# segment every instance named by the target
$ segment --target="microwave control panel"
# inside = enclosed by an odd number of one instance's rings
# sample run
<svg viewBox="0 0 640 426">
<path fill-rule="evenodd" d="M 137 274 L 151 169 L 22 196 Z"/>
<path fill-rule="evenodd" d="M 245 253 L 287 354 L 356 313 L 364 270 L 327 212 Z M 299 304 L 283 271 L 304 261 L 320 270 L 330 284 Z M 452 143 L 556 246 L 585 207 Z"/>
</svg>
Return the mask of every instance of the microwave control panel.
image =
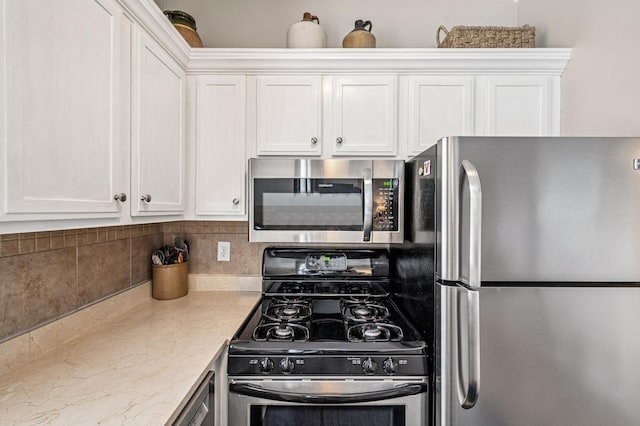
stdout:
<svg viewBox="0 0 640 426">
<path fill-rule="evenodd" d="M 373 231 L 398 231 L 398 220 L 397 216 L 398 212 L 399 192 L 399 179 L 372 179 L 373 189 Z"/>
</svg>

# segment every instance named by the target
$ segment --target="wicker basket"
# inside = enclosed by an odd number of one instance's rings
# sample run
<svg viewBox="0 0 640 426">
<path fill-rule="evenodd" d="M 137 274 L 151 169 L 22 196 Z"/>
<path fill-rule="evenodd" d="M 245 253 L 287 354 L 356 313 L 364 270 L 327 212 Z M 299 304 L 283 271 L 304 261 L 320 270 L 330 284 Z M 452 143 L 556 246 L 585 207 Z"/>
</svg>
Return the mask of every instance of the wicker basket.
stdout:
<svg viewBox="0 0 640 426">
<path fill-rule="evenodd" d="M 436 38 L 438 48 L 535 48 L 535 27 L 527 25 L 520 27 L 475 26 L 455 26 L 449 32 L 444 26 L 440 26 L 437 31 Z M 440 39 L 442 33 L 446 34 L 443 40 Z"/>
</svg>

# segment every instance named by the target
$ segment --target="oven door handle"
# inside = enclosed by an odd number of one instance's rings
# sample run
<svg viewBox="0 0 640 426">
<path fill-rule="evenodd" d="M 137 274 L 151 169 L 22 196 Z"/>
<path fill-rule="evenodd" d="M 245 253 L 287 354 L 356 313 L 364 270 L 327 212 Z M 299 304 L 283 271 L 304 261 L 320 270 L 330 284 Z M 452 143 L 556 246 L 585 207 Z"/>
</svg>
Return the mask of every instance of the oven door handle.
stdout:
<svg viewBox="0 0 640 426">
<path fill-rule="evenodd" d="M 341 404 L 360 403 L 398 398 L 419 394 L 427 391 L 427 383 L 418 383 L 399 386 L 395 388 L 369 392 L 364 392 L 352 394 L 303 394 L 266 389 L 258 385 L 231 383 L 229 387 L 230 391 L 238 394 L 248 396 L 277 401 L 311 404 Z"/>
</svg>

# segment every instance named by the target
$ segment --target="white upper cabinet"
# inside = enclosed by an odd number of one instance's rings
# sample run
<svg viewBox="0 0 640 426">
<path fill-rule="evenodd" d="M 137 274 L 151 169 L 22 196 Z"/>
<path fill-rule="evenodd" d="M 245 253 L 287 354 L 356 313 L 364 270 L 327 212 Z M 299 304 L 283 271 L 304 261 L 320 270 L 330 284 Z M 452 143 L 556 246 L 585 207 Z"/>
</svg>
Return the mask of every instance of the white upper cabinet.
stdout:
<svg viewBox="0 0 640 426">
<path fill-rule="evenodd" d="M 331 154 L 335 156 L 395 156 L 397 152 L 397 87 L 398 83 L 397 76 L 364 76 L 337 77 L 333 78 L 333 99 L 331 105 L 332 131 L 330 137 Z"/>
<path fill-rule="evenodd" d="M 132 96 L 133 94 L 131 172 L 131 215 L 183 214 L 184 210 L 185 166 L 185 72 L 175 60 L 145 31 L 136 26 L 134 32 L 133 73 Z"/>
<path fill-rule="evenodd" d="M 560 96 L 559 98 L 560 78 L 552 76 L 497 76 L 495 77 L 478 77 L 477 81 L 479 94 L 477 107 L 477 134 L 491 136 L 536 136 L 559 135 Z"/>
<path fill-rule="evenodd" d="M 222 220 L 247 220 L 246 170 L 248 156 L 355 157 L 383 157 L 405 159 L 422 151 L 444 135 L 558 135 L 560 127 L 560 80 L 572 50 L 566 49 L 190 49 L 152 0 L 0 0 L 0 194 L 0 234 L 7 233 L 195 218 Z"/>
<path fill-rule="evenodd" d="M 409 119 L 408 140 L 408 152 L 409 156 L 417 155 L 437 142 L 440 137 L 453 135 L 462 136 L 474 134 L 473 111 L 474 77 L 454 76 L 410 76 L 409 81 L 409 98 L 408 115 Z"/>
<path fill-rule="evenodd" d="M 245 215 L 246 198 L 245 194 L 246 176 L 245 132 L 246 120 L 246 76 L 232 76 L 198 76 L 196 94 L 197 100 L 195 147 L 195 215 L 208 215 L 237 217 Z"/>
<path fill-rule="evenodd" d="M 22 0 L 0 2 L 4 10 L 4 60 L 1 65 L 4 124 L 4 135 L 0 135 L 1 174 L 0 220 L 32 220 L 58 218 L 75 218 L 118 217 L 126 204 L 113 200 L 116 194 L 127 194 L 129 128 L 125 121 L 129 114 L 128 90 L 131 22 L 125 19 L 118 4 L 113 0 L 57 1 Z"/>
<path fill-rule="evenodd" d="M 322 115 L 321 76 L 258 76 L 256 82 L 256 122 L 257 154 L 261 156 L 270 155 L 290 155 L 317 156 L 321 155 L 322 137 L 321 131 Z"/>
</svg>

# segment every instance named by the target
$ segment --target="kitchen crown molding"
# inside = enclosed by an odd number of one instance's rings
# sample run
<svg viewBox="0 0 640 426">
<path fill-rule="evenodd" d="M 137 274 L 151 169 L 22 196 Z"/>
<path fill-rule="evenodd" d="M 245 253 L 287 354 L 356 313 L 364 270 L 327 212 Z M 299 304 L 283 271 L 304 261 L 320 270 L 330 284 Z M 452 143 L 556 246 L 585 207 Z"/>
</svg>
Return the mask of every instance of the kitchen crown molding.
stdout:
<svg viewBox="0 0 640 426">
<path fill-rule="evenodd" d="M 350 72 L 367 73 L 393 72 L 397 74 L 471 74 L 476 75 L 489 74 L 493 75 L 500 74 L 516 75 L 521 74 L 552 75 L 561 75 L 571 55 L 571 49 L 560 48 L 546 49 L 481 49 L 391 48 L 357 49 L 330 48 L 314 49 L 216 49 L 205 48 L 190 50 L 187 72 L 197 74 L 238 72 L 243 74 L 278 73 L 346 73 Z"/>
<path fill-rule="evenodd" d="M 544 75 L 561 76 L 571 56 L 572 48 L 501 48 L 478 49 L 397 48 L 354 49 L 332 48 L 310 49 L 262 48 L 191 48 L 164 15 L 153 0 L 118 0 L 136 22 L 147 30 L 178 61 L 188 74 L 227 74 L 231 73 L 254 74 L 317 74 L 325 72 L 334 74 L 355 72 L 359 74 L 392 72 L 397 74 L 428 75 L 432 74 L 515 75 Z"/>
</svg>

